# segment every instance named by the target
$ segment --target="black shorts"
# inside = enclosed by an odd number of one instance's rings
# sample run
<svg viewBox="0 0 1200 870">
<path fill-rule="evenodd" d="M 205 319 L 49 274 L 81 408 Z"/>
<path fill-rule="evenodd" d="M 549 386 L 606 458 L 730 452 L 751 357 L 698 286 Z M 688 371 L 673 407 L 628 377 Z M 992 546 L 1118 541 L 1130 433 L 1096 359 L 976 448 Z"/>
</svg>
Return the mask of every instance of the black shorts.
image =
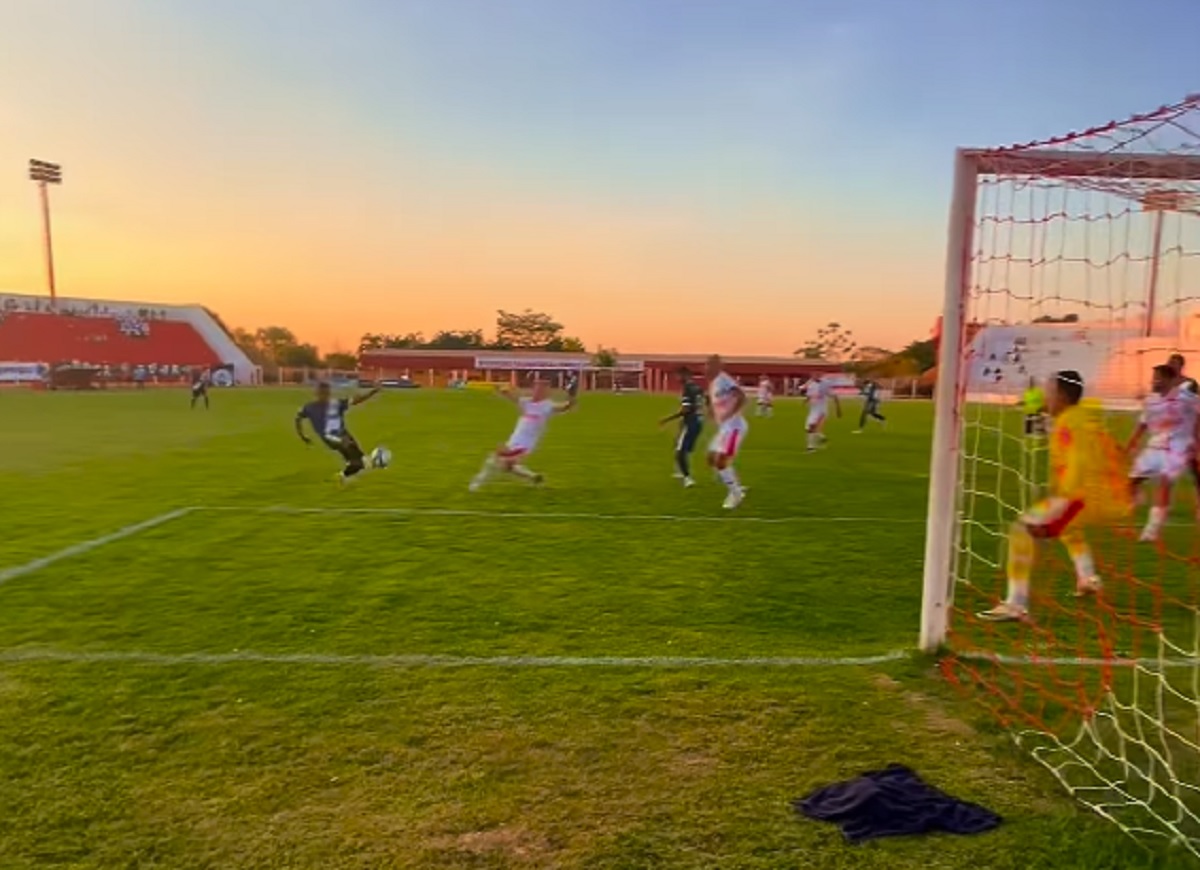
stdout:
<svg viewBox="0 0 1200 870">
<path fill-rule="evenodd" d="M 679 437 L 677 444 L 677 450 L 689 454 L 693 451 L 701 433 L 703 427 L 700 419 L 696 418 L 691 420 L 685 420 L 681 426 Z"/>
<path fill-rule="evenodd" d="M 338 438 L 321 437 L 322 442 L 328 447 L 338 453 L 344 458 L 349 461 L 362 458 L 363 453 L 356 439 L 349 432 L 345 432 Z"/>
</svg>

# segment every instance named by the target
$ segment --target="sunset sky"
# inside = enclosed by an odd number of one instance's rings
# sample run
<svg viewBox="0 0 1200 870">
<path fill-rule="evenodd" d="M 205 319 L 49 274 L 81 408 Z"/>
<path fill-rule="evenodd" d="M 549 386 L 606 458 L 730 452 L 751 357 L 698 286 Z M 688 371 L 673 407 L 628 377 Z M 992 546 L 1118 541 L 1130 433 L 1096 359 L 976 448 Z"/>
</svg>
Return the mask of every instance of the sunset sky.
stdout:
<svg viewBox="0 0 1200 870">
<path fill-rule="evenodd" d="M 30 156 L 63 163 L 66 184 L 53 192 L 59 289 L 64 295 L 207 304 L 235 326 L 285 325 L 327 350 L 354 347 L 361 333 L 487 327 L 497 308 L 548 310 L 588 344 L 637 351 L 791 353 L 830 318 L 852 327 L 864 343 L 893 347 L 927 335 L 940 303 L 946 208 L 953 148 L 1047 137 L 1153 107 L 1200 89 L 1198 0 L 665 0 L 4 0 L 0 5 L 0 290 L 41 293 L 45 285 L 35 187 L 24 178 Z"/>
</svg>

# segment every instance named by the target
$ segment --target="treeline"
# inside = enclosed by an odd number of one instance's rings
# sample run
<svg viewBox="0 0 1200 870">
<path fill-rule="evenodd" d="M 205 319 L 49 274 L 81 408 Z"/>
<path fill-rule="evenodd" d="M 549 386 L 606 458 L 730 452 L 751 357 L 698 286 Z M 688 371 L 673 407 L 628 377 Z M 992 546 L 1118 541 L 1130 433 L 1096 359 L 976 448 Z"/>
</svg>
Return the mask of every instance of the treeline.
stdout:
<svg viewBox="0 0 1200 870">
<path fill-rule="evenodd" d="M 553 352 L 587 352 L 583 342 L 575 337 L 564 335 L 564 327 L 548 314 L 525 309 L 522 313 L 497 310 L 494 338 L 488 339 L 482 329 L 454 330 L 440 330 L 427 340 L 420 331 L 403 334 L 369 333 L 362 336 L 358 348 L 359 352 L 392 348 L 402 349 L 455 350 L 531 350 Z"/>
</svg>

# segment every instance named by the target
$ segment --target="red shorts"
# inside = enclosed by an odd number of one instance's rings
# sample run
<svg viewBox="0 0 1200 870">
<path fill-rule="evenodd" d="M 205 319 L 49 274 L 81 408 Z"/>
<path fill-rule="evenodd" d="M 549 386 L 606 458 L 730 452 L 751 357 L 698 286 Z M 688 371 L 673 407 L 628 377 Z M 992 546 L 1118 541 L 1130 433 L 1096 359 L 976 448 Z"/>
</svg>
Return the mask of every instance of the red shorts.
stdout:
<svg viewBox="0 0 1200 870">
<path fill-rule="evenodd" d="M 1020 522 L 1025 525 L 1031 535 L 1036 538 L 1058 538 L 1080 514 L 1085 504 L 1079 500 L 1072 500 L 1060 497 L 1052 497 L 1038 502 L 1020 517 Z"/>
</svg>

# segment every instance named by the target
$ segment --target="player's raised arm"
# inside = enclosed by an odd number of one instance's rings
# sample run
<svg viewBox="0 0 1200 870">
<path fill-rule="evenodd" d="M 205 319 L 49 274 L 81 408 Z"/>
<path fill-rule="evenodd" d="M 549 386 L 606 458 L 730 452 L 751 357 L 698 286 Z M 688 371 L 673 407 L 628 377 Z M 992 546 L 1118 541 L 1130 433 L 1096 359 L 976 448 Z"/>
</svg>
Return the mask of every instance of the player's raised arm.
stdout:
<svg viewBox="0 0 1200 870">
<path fill-rule="evenodd" d="M 356 406 L 369 400 L 380 393 L 382 388 L 377 386 L 366 393 L 361 393 L 354 396 L 350 401 L 350 405 Z"/>
</svg>

